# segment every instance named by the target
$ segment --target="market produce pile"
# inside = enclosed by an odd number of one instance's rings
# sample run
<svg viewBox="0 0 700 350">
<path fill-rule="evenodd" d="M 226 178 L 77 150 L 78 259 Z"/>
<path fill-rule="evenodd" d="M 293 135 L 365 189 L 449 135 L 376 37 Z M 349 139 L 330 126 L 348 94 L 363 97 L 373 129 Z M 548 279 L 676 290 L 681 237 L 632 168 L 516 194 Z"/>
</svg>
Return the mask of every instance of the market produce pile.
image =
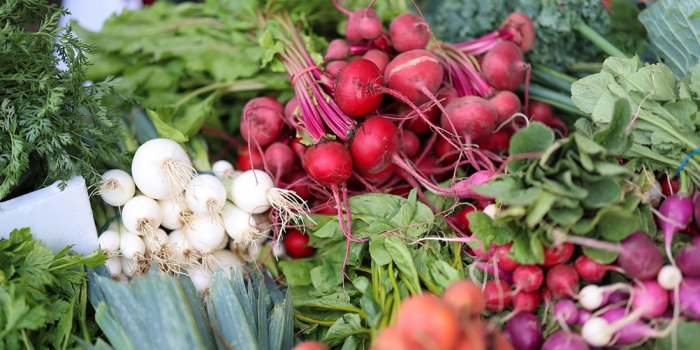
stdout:
<svg viewBox="0 0 700 350">
<path fill-rule="evenodd" d="M 27 98 L 9 77 L 30 82 L 39 72 L 10 58 L 0 80 L 10 93 L 0 95 L 9 149 L 0 148 L 0 164 L 11 170 L 1 173 L 0 199 L 37 188 L 19 180 L 30 159 L 54 169 L 56 154 L 78 159 L 92 141 L 84 123 L 120 127 L 106 145 L 77 165 L 43 177 L 64 180 L 79 174 L 91 180 L 100 252 L 84 258 L 62 252 L 53 259 L 70 259 L 70 266 L 86 265 L 67 278 L 54 271 L 47 252 L 39 265 L 24 245 L 42 253 L 25 228 L 0 243 L 11 259 L 0 256 L 0 305 L 9 315 L 35 312 L 31 323 L 0 315 L 0 344 L 66 347 L 137 349 L 168 344 L 170 348 L 329 349 L 691 349 L 700 341 L 700 67 L 699 4 L 676 0 L 639 3 L 632 1 L 461 1 L 411 2 L 212 0 L 174 5 L 164 1 L 110 18 L 101 32 L 76 30 L 89 46 L 72 36 L 34 47 L 27 42 L 29 16 L 49 12 L 39 30 L 54 38 L 57 8 L 34 0 L 13 0 L 0 7 L 1 34 L 31 48 L 47 68 L 57 63 L 47 55 L 56 49 L 74 68 L 46 75 Z M 73 126 L 78 136 L 69 140 L 58 130 L 42 137 L 13 112 L 42 111 L 39 124 Z M 63 84 L 73 92 L 61 107 L 40 109 L 45 87 Z M 55 299 L 68 316 L 54 317 L 38 303 Z M 55 273 L 39 283 L 30 276 L 43 268 Z M 24 298 L 15 292 L 23 288 L 38 289 Z M 30 338 L 40 327 L 49 330 L 42 338 Z M 35 10 L 6 14 L 21 5 Z M 31 138 L 33 149 L 17 144 Z"/>
</svg>

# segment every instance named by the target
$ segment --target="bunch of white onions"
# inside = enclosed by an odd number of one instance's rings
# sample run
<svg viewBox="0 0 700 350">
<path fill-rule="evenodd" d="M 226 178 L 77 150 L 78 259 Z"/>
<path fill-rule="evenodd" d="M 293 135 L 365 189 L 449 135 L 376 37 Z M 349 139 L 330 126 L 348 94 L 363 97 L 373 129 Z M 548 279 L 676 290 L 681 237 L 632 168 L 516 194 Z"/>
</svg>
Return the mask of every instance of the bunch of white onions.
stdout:
<svg viewBox="0 0 700 350">
<path fill-rule="evenodd" d="M 271 208 L 277 212 L 282 231 L 289 221 L 298 222 L 307 210 L 306 204 L 296 193 L 274 187 L 273 180 L 267 173 L 257 170 L 240 173 L 227 161 L 218 161 L 212 165 L 214 175 L 204 174 L 196 175 L 189 156 L 181 146 L 169 139 L 153 139 L 140 146 L 133 158 L 131 175 L 123 170 L 111 170 L 104 173 L 100 194 L 105 204 L 121 208 L 121 225 L 112 226 L 99 237 L 99 246 L 108 255 L 107 268 L 114 278 L 130 277 L 145 273 L 152 266 L 166 273 L 187 272 L 197 289 L 203 292 L 208 290 L 215 267 L 229 268 L 240 264 L 242 260 L 255 261 L 273 227 L 267 213 Z M 282 254 L 276 250 L 275 255 Z"/>
</svg>

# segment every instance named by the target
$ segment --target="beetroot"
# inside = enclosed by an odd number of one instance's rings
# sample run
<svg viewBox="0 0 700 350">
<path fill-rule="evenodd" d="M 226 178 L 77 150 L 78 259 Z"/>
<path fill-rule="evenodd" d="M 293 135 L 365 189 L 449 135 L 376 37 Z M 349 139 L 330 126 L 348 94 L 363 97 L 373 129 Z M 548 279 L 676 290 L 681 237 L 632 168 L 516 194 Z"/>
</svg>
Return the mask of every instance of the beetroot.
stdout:
<svg viewBox="0 0 700 350">
<path fill-rule="evenodd" d="M 370 27 L 374 26 L 370 22 L 378 17 L 375 11 L 371 9 L 361 9 L 353 12 L 346 12 L 348 15 L 348 20 L 345 29 L 345 34 L 347 39 L 352 42 L 357 42 L 366 39 L 374 39 L 365 37 L 375 34 Z M 381 22 L 377 35 L 381 34 Z"/>
<path fill-rule="evenodd" d="M 476 143 L 492 134 L 496 126 L 497 114 L 495 109 L 489 101 L 477 96 L 466 96 L 453 100 L 445 106 L 447 113 L 442 115 L 441 126 L 447 130 L 455 132 L 460 136 L 464 136 L 469 140 Z"/>
<path fill-rule="evenodd" d="M 482 65 L 483 75 L 491 86 L 498 90 L 508 90 L 512 91 L 518 88 L 524 80 L 525 72 L 527 69 L 527 64 L 525 63 L 522 51 L 517 45 L 510 42 L 504 41 L 499 43 L 485 55 L 482 61 Z"/>
<path fill-rule="evenodd" d="M 342 60 L 337 60 L 339 61 L 332 61 L 327 63 L 326 66 L 325 72 L 332 77 L 337 77 L 341 72 L 347 65 L 348 64 L 347 62 Z"/>
<path fill-rule="evenodd" d="M 418 16 L 411 13 L 404 13 L 394 18 L 391 22 L 389 30 L 393 46 L 396 51 L 403 52 L 416 49 L 424 49 L 430 39 L 430 29 L 427 23 Z"/>
<path fill-rule="evenodd" d="M 507 16 L 501 25 L 501 29 L 514 29 L 510 31 L 515 35 L 512 39 L 521 49 L 525 54 L 533 48 L 535 40 L 535 30 L 531 19 L 525 14 L 521 12 L 514 12 Z"/>
<path fill-rule="evenodd" d="M 244 108 L 243 115 L 240 126 L 241 135 L 247 142 L 254 142 L 261 147 L 265 147 L 275 141 L 278 140 L 282 133 L 284 125 L 283 115 L 284 109 L 280 103 L 275 100 L 274 108 L 270 108 L 266 106 L 249 107 L 252 100 Z"/>
<path fill-rule="evenodd" d="M 299 104 L 298 100 L 296 96 L 293 96 L 287 103 L 284 108 L 284 116 L 289 120 L 291 119 L 293 115 L 297 114 L 298 116 L 299 112 Z"/>
<path fill-rule="evenodd" d="M 458 160 L 459 155 L 459 151 L 453 147 L 445 138 L 438 137 L 435 141 L 433 148 L 436 156 L 439 163 L 446 165 L 452 164 Z"/>
<path fill-rule="evenodd" d="M 401 136 L 401 150 L 405 156 L 411 158 L 415 156 L 419 153 L 420 149 L 420 141 L 416 135 L 416 134 L 412 132 L 407 130 L 403 130 Z"/>
<path fill-rule="evenodd" d="M 239 149 L 236 164 L 236 169 L 243 171 L 247 171 L 253 169 L 257 169 L 262 170 L 264 167 L 263 157 L 257 149 L 250 149 L 246 146 L 244 146 Z"/>
<path fill-rule="evenodd" d="M 360 35 L 363 39 L 371 40 L 377 38 L 382 32 L 382 24 L 377 15 L 375 11 L 369 10 L 364 10 L 358 24 L 358 31 Z"/>
<path fill-rule="evenodd" d="M 261 97 L 254 98 L 250 100 L 244 105 L 243 112 L 244 114 L 249 111 L 252 111 L 259 108 L 265 108 L 272 109 L 276 113 L 284 113 L 284 106 L 276 99 L 272 97 L 265 96 Z"/>
<path fill-rule="evenodd" d="M 513 133 L 509 128 L 504 128 L 500 130 L 493 133 L 489 136 L 477 143 L 479 146 L 484 149 L 492 152 L 498 154 L 504 153 L 508 151 L 510 143 L 511 138 Z"/>
<path fill-rule="evenodd" d="M 326 61 L 345 60 L 350 54 L 348 44 L 344 40 L 340 39 L 334 39 L 329 43 L 324 60 Z"/>
<path fill-rule="evenodd" d="M 335 102 L 342 111 L 351 116 L 363 116 L 376 110 L 381 104 L 383 96 L 376 86 L 383 86 L 384 82 L 381 72 L 377 66 L 371 61 L 364 59 L 358 59 L 347 64 L 342 70 L 336 81 L 335 90 Z"/>
<path fill-rule="evenodd" d="M 293 150 L 288 145 L 277 142 L 270 145 L 265 151 L 264 156 L 265 162 L 272 173 L 277 175 L 293 171 L 296 166 L 297 157 Z"/>
<path fill-rule="evenodd" d="M 499 91 L 499 92 L 489 99 L 489 100 L 495 109 L 497 114 L 497 119 L 496 123 L 499 124 L 503 123 L 516 113 L 521 112 L 522 107 L 521 102 L 517 95 L 510 91 Z"/>
<path fill-rule="evenodd" d="M 330 187 L 337 186 L 346 182 L 352 174 L 352 158 L 349 151 L 339 142 L 332 141 L 329 142 L 317 144 L 308 148 L 303 159 L 303 166 L 309 176 L 321 185 L 325 187 Z"/>
<path fill-rule="evenodd" d="M 387 53 L 383 51 L 376 49 L 371 49 L 364 54 L 362 58 L 363 58 L 372 62 L 383 72 L 389 62 L 389 57 Z"/>
<path fill-rule="evenodd" d="M 359 170 L 365 173 L 372 174 L 384 170 L 388 165 L 392 163 L 392 158 L 398 150 L 399 144 L 398 128 L 388 119 L 379 117 L 375 117 L 367 120 L 363 123 L 357 131 L 350 147 L 354 166 Z"/>
<path fill-rule="evenodd" d="M 430 95 L 434 95 L 439 88 L 443 80 L 443 69 L 435 55 L 425 50 L 410 50 L 402 53 L 395 57 L 387 66 L 384 72 L 384 76 L 389 88 L 402 94 L 412 102 L 417 105 L 430 101 Z"/>
</svg>

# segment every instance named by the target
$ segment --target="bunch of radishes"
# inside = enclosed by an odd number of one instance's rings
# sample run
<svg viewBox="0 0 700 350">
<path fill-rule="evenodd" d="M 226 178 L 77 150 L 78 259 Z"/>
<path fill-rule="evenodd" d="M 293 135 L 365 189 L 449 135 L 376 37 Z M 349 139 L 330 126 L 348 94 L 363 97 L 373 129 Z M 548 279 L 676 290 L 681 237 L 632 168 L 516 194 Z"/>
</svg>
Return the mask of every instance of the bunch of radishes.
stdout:
<svg viewBox="0 0 700 350">
<path fill-rule="evenodd" d="M 664 236 L 665 256 L 662 249 L 647 233 L 635 232 L 618 244 L 581 237 L 569 237 L 567 242 L 544 250 L 545 262 L 539 265 L 520 265 L 509 256 L 511 244 L 471 250 L 474 261 L 470 268 L 482 270 L 488 280 L 482 286 L 487 310 L 491 312 L 509 311 L 503 318 L 506 334 L 517 349 L 535 349 L 556 350 L 628 345 L 649 339 L 669 336 L 680 318 L 700 321 L 700 254 L 700 239 L 694 237 L 672 255 L 671 242 L 677 232 L 692 232 L 700 227 L 700 193 L 691 196 L 666 192 L 666 196 L 658 208 L 658 225 Z M 571 243 L 617 253 L 618 257 L 614 264 L 604 265 L 575 252 L 575 246 Z M 552 317 L 563 329 L 543 339 L 542 321 L 534 315 L 543 308 L 545 317 Z M 610 270 L 618 273 L 628 281 L 605 285 L 601 284 Z M 457 215 L 460 225 L 467 226 L 466 215 Z M 493 205 L 483 210 L 493 216 Z M 470 207 L 465 212 L 475 210 Z"/>
<path fill-rule="evenodd" d="M 123 170 L 111 170 L 103 173 L 100 194 L 106 204 L 120 208 L 121 220 L 99 236 L 99 247 L 110 257 L 106 265 L 113 277 L 130 277 L 144 273 L 152 266 L 166 273 L 186 271 L 199 291 L 207 291 L 215 266 L 226 267 L 238 265 L 243 260 L 254 261 L 258 256 L 261 247 L 275 227 L 269 215 L 277 219 L 280 228 L 284 229 L 289 221 L 298 220 L 304 212 L 306 203 L 292 191 L 276 188 L 270 175 L 260 170 L 237 172 L 227 161 L 219 161 L 213 164 L 213 174 L 197 174 L 185 150 L 175 142 L 167 139 L 153 139 L 140 146 L 133 157 L 131 175 Z"/>
</svg>

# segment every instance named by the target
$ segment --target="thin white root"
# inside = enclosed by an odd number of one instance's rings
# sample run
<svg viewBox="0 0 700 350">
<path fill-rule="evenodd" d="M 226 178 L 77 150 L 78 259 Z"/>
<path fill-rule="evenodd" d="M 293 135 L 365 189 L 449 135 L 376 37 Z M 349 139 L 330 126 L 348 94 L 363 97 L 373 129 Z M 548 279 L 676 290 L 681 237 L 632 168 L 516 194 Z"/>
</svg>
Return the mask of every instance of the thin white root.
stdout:
<svg viewBox="0 0 700 350">
<path fill-rule="evenodd" d="M 201 266 L 206 269 L 213 272 L 215 269 L 217 265 L 217 261 L 213 254 L 211 253 L 205 253 L 203 254 L 202 255 L 202 259 Z"/>
<path fill-rule="evenodd" d="M 280 233 L 278 238 L 278 242 L 284 232 L 288 223 L 292 222 L 303 227 L 302 225 L 304 218 L 312 224 L 316 224 L 308 215 L 309 209 L 306 202 L 294 191 L 277 188 L 273 188 L 268 190 L 266 196 L 272 207 L 278 212 L 280 223 Z"/>
<path fill-rule="evenodd" d="M 161 247 L 161 249 L 154 254 L 153 258 L 157 265 L 159 271 L 167 274 L 174 275 L 180 272 L 181 268 L 176 259 L 174 254 L 167 244 Z"/>
<path fill-rule="evenodd" d="M 173 198 L 182 198 L 184 189 L 186 189 L 190 182 L 195 176 L 195 170 L 192 165 L 184 162 L 172 159 L 167 159 L 162 162 L 161 167 L 162 174 L 164 175 L 165 181 Z"/>
</svg>

